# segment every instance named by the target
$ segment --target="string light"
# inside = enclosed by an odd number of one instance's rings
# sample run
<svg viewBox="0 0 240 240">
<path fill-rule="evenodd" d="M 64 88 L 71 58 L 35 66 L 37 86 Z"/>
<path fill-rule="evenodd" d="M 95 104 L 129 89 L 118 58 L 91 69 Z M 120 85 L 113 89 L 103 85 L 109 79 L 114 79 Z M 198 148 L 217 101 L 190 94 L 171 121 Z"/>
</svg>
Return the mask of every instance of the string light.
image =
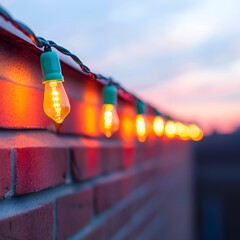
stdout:
<svg viewBox="0 0 240 240">
<path fill-rule="evenodd" d="M 137 103 L 137 108 L 136 125 L 136 133 L 139 141 L 142 142 L 146 141 L 147 133 L 146 125 L 146 121 L 144 115 L 145 109 L 144 103 L 142 101 L 138 100 Z"/>
<path fill-rule="evenodd" d="M 119 120 L 116 108 L 117 102 L 117 88 L 111 83 L 110 83 L 103 88 L 103 93 L 104 97 L 103 102 L 104 102 L 101 113 L 100 120 L 100 130 L 104 133 L 107 138 L 111 137 L 113 133 L 117 131 L 119 128 Z"/>
<path fill-rule="evenodd" d="M 163 118 L 161 117 L 159 112 L 156 109 L 155 111 L 156 115 L 153 122 L 153 130 L 156 136 L 161 137 L 164 133 L 164 127 L 165 123 Z"/>
<path fill-rule="evenodd" d="M 190 124 L 189 126 L 188 124 L 189 132 L 189 137 L 194 141 L 200 141 L 203 137 L 203 133 L 201 129 L 195 124 Z"/>
<path fill-rule="evenodd" d="M 170 120 L 168 121 L 167 122 L 165 126 L 165 133 L 167 137 L 171 138 L 175 137 L 177 132 L 176 133 L 177 129 L 176 126 L 174 122 L 175 121 Z"/>
<path fill-rule="evenodd" d="M 62 83 L 64 79 L 62 75 L 59 59 L 56 53 L 51 51 L 51 46 L 63 54 L 72 58 L 72 60 L 76 62 L 84 73 L 89 76 L 87 77 L 107 86 L 104 87 L 104 92 L 109 92 L 109 94 L 104 94 L 104 103 L 102 109 L 100 123 L 100 128 L 106 137 L 111 137 L 113 133 L 117 131 L 119 127 L 119 120 L 116 109 L 117 99 L 117 94 L 125 100 L 133 104 L 138 98 L 134 95 L 123 88 L 120 84 L 105 76 L 93 72 L 85 65 L 82 62 L 77 56 L 65 48 L 48 39 L 48 41 L 41 37 L 37 37 L 33 31 L 23 23 L 16 20 L 0 6 L 0 16 L 1 16 L 24 34 L 31 39 L 32 43 L 39 48 L 45 48 L 45 52 L 41 55 L 40 59 L 43 75 L 43 82 L 45 86 L 44 95 L 44 110 L 47 116 L 48 116 L 58 123 L 62 123 L 70 111 L 70 104 Z M 184 140 L 186 140 L 190 138 L 195 141 L 201 140 L 203 136 L 203 131 L 195 124 L 186 125 L 180 122 L 175 122 L 171 120 L 165 122 L 160 113 L 157 113 L 153 122 L 153 129 L 156 136 L 161 136 L 165 132 L 166 136 L 172 138 L 177 136 Z M 144 104 L 141 100 L 137 100 L 136 132 L 139 141 L 144 142 L 147 137 L 147 123 L 144 116 Z"/>
<path fill-rule="evenodd" d="M 52 52 L 50 48 L 47 48 L 45 52 L 41 54 L 40 58 L 41 66 L 43 74 L 43 84 L 45 85 L 44 90 L 44 103 L 43 105 L 44 111 L 48 117 L 49 117 L 59 124 L 63 122 L 65 118 L 70 112 L 70 104 L 66 93 L 62 83 L 64 80 L 63 76 L 61 72 L 61 68 L 58 56 L 55 52 Z"/>
<path fill-rule="evenodd" d="M 176 122 L 175 124 L 176 128 L 176 132 L 177 136 L 178 136 L 183 140 L 188 140 L 189 138 L 189 128 L 187 126 L 180 122 Z"/>
</svg>

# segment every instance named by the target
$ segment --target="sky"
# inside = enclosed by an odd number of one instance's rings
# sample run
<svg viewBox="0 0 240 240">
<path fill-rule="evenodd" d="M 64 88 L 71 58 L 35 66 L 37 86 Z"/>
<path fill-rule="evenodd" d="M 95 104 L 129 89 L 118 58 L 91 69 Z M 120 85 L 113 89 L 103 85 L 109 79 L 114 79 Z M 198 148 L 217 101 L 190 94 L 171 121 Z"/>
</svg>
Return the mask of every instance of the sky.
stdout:
<svg viewBox="0 0 240 240">
<path fill-rule="evenodd" d="M 183 120 L 196 122 L 202 127 L 206 134 L 216 131 L 222 133 L 231 132 L 240 125 L 240 0 L 204 0 L 200 1 L 190 0 L 123 0 L 119 1 L 109 0 L 90 0 L 86 1 L 78 0 L 37 0 L 33 1 L 27 0 L 2 0 L 1 4 L 17 19 L 27 24 L 37 35 L 54 41 L 78 55 L 83 62 L 95 72 L 110 76 L 132 92 L 136 93 L 146 101 L 153 104 L 162 111 Z"/>
</svg>

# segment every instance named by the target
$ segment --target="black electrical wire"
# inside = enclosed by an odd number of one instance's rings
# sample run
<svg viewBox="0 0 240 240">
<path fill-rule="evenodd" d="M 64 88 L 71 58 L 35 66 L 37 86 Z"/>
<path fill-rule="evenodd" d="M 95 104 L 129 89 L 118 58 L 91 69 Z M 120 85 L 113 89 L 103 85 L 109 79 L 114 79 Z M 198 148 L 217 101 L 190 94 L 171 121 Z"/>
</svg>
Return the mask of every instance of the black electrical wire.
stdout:
<svg viewBox="0 0 240 240">
<path fill-rule="evenodd" d="M 22 32 L 24 34 L 30 38 L 34 45 L 35 45 L 39 48 L 50 48 L 52 47 L 59 51 L 59 52 L 72 58 L 74 62 L 76 62 L 80 67 L 82 71 L 92 78 L 104 84 L 112 83 L 122 94 L 120 95 L 124 95 L 127 100 L 136 104 L 136 102 L 140 99 L 133 94 L 128 91 L 124 88 L 117 82 L 112 79 L 113 78 L 102 76 L 104 75 L 94 73 L 85 65 L 82 62 L 77 56 L 65 48 L 50 40 L 45 40 L 45 39 L 41 37 L 37 37 L 33 31 L 23 23 L 14 19 L 9 13 L 0 6 L 0 16 L 1 16 L 7 21 L 12 23 L 12 25 Z M 151 106 L 148 104 L 154 111 L 155 108 Z"/>
</svg>

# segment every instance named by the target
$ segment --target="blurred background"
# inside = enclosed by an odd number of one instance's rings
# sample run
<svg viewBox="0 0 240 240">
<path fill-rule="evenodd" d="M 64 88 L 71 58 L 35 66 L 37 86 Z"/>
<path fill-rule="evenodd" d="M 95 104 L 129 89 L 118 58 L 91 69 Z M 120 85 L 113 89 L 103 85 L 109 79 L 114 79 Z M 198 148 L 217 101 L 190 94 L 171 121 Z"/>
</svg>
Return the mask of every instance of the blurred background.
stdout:
<svg viewBox="0 0 240 240">
<path fill-rule="evenodd" d="M 194 172 L 195 207 L 195 231 L 196 239 L 207 240 L 240 239 L 240 229 L 238 225 L 240 214 L 239 200 L 240 174 L 240 79 L 240 0 L 161 0 L 150 0 L 146 1 L 136 0 L 129 1 L 125 0 L 117 1 L 104 0 L 100 1 L 92 0 L 87 1 L 39 0 L 32 1 L 2 0 L 2 5 L 16 18 L 27 24 L 39 36 L 53 40 L 75 53 L 92 70 L 112 77 L 147 101 L 157 106 L 160 110 L 183 120 L 197 122 L 203 129 L 206 137 L 200 142 L 193 144 L 193 151 L 195 155 Z"/>
</svg>

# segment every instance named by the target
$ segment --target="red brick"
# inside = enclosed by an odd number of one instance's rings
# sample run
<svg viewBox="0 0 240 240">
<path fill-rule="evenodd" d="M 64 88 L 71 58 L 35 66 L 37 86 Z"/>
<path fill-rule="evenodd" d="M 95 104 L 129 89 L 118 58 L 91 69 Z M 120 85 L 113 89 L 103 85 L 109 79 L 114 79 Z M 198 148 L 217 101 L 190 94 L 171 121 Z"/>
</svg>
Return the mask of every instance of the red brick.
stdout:
<svg viewBox="0 0 240 240">
<path fill-rule="evenodd" d="M 41 190 L 46 188 L 53 187 L 60 184 L 63 184 L 65 180 L 66 171 L 67 149 L 61 148 L 21 148 L 16 150 L 16 179 L 15 194 L 18 195 Z"/>
<path fill-rule="evenodd" d="M 73 178 L 77 181 L 88 179 L 99 175 L 102 171 L 102 162 L 101 151 L 100 147 L 96 146 L 97 147 L 83 147 L 73 148 L 73 156 L 72 167 L 71 165 L 72 170 Z"/>
<path fill-rule="evenodd" d="M 6 193 L 6 192 L 10 190 L 11 184 L 11 163 L 10 154 L 10 150 L 6 149 L 0 149 L 0 200 Z"/>
<path fill-rule="evenodd" d="M 68 95 L 71 107 L 71 112 L 69 116 L 65 118 L 64 122 L 59 127 L 59 133 L 82 134 L 86 136 L 95 137 L 101 137 L 102 135 L 99 129 L 99 125 L 100 111 L 101 109 L 99 104 L 92 104 L 88 102 L 81 100 L 76 100 L 75 96 L 72 99 L 71 94 L 74 91 L 71 87 L 68 91 L 66 85 L 66 90 L 68 93 Z M 81 95 L 81 93 L 87 96 L 89 91 L 91 91 L 92 90 L 83 88 L 86 86 L 75 85 L 75 87 L 78 91 L 78 95 Z M 69 81 L 65 81 L 65 85 L 69 84 Z M 94 93 L 96 92 L 90 94 L 94 94 L 97 98 L 97 91 L 96 94 Z M 81 80 L 76 82 L 81 84 Z M 78 80 L 79 80 L 79 76 L 81 78 L 79 75 Z"/>
<path fill-rule="evenodd" d="M 157 157 L 158 151 L 157 151 L 159 147 L 157 144 L 158 143 L 154 140 L 156 139 L 153 140 L 148 142 L 146 142 L 146 151 L 147 157 L 146 155 L 146 160 L 150 160 Z M 157 141 L 158 139 L 160 143 L 160 141 L 158 138 Z"/>
<path fill-rule="evenodd" d="M 1 116 L 0 121 L 0 126 L 4 126 L 6 128 L 45 128 L 50 125 L 51 121 L 44 113 L 42 109 L 43 100 L 43 92 L 38 89 L 31 88 L 21 85 L 25 83 L 26 85 L 26 78 L 31 78 L 31 75 L 28 70 L 32 69 L 25 65 L 26 69 L 20 69 L 21 62 L 17 60 L 17 64 L 15 61 L 12 66 L 9 63 L 9 69 L 4 69 L 11 74 L 6 76 L 13 81 L 23 83 L 21 84 L 15 84 L 12 82 L 8 82 L 1 78 L 0 85 Z M 0 56 L 2 60 L 2 58 L 0 52 Z"/>
<path fill-rule="evenodd" d="M 135 150 L 134 146 L 124 146 L 123 149 L 123 159 L 122 164 L 124 168 L 128 168 L 134 165 L 135 161 Z"/>
<path fill-rule="evenodd" d="M 146 143 L 142 143 L 138 142 L 135 147 L 136 149 L 135 160 L 133 160 L 139 163 L 144 162 L 148 159 L 147 158 Z"/>
<path fill-rule="evenodd" d="M 42 108 L 43 102 L 43 90 L 41 69 L 39 64 L 40 50 L 36 48 L 21 47 L 20 44 L 11 44 L 15 41 L 31 46 L 27 42 L 15 36 L 7 34 L 1 28 L 0 33 L 0 56 L 1 62 L 0 73 L 1 77 L 0 86 L 1 115 L 0 122 L 0 126 L 12 128 L 42 128 L 53 127 L 54 123 L 51 119 L 47 117 Z M 89 77 L 77 70 L 62 62 L 61 63 L 63 73 L 66 79 L 64 86 L 69 97 L 71 105 L 71 116 L 67 117 L 62 125 L 58 126 L 61 132 L 68 133 L 78 133 L 94 137 L 99 136 L 97 126 L 94 130 L 93 127 L 97 122 L 100 116 L 95 112 L 100 112 L 100 104 L 94 104 L 94 98 L 99 102 L 102 98 L 101 85 L 96 83 L 96 81 L 89 81 Z M 89 118 L 82 117 L 90 114 L 91 114 L 91 121 L 92 125 L 89 124 Z M 11 37 L 16 40 L 10 41 Z M 77 101 L 80 97 L 82 101 Z"/>
<path fill-rule="evenodd" d="M 17 239 L 32 240 L 32 239 L 36 240 L 40 240 L 44 239 L 45 240 L 52 239 L 53 229 L 53 204 L 52 203 L 45 205 L 25 213 L 4 219 L 0 219 L 0 239 Z"/>
<path fill-rule="evenodd" d="M 134 191 L 135 183 L 135 173 L 130 173 L 126 174 L 123 174 L 119 180 L 119 187 L 120 195 L 121 199 L 125 198 L 127 196 L 132 192 Z"/>
<path fill-rule="evenodd" d="M 98 214 L 110 208 L 117 203 L 127 196 L 133 191 L 135 183 L 135 175 L 131 173 L 132 174 L 127 174 L 125 173 L 120 175 L 107 178 L 107 179 L 102 180 L 97 183 L 94 190 L 95 192 L 95 203 L 96 211 Z"/>
<path fill-rule="evenodd" d="M 111 144 L 111 142 L 108 142 L 108 143 L 101 146 L 102 150 L 102 158 L 104 170 L 104 172 L 109 172 L 117 170 L 121 168 L 123 164 L 122 165 L 123 159 L 123 153 L 122 146 L 114 144 Z"/>
<path fill-rule="evenodd" d="M 87 188 L 80 191 L 57 199 L 57 233 L 58 239 L 65 239 L 69 236 L 80 230 L 84 226 L 89 223 L 92 217 L 93 213 L 93 193 L 91 188 Z"/>
<path fill-rule="evenodd" d="M 106 210 L 111 207 L 115 204 L 120 200 L 120 196 L 119 185 L 120 187 L 119 181 L 119 177 L 114 177 L 116 176 L 99 181 L 96 185 L 94 190 L 95 196 L 95 209 L 97 214 L 98 214 Z"/>
</svg>

